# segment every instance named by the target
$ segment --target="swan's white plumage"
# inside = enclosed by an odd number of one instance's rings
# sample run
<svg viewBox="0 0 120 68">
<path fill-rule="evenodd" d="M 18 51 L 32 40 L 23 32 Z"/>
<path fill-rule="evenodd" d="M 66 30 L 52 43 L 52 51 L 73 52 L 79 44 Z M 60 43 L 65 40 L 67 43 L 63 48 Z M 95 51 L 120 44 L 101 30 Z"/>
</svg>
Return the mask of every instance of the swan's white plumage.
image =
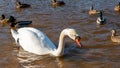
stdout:
<svg viewBox="0 0 120 68">
<path fill-rule="evenodd" d="M 12 28 L 11 27 L 11 32 L 13 37 L 17 43 L 19 43 L 22 48 L 27 51 L 32 53 L 40 55 L 51 54 L 54 56 L 59 56 L 63 55 L 64 51 L 64 40 L 65 36 L 69 36 L 71 39 L 76 40 L 76 38 L 78 35 L 74 29 L 69 29 L 71 28 L 65 29 L 63 30 L 60 35 L 58 47 L 57 49 L 56 47 L 48 37 L 42 32 L 34 28 L 30 27 L 24 27 L 22 28 L 18 28 L 20 29 L 16 30 Z M 77 42 L 80 43 L 80 42 L 81 41 Z"/>
<path fill-rule="evenodd" d="M 21 28 L 17 30 L 17 33 L 15 30 L 11 29 L 12 35 L 16 42 L 18 38 L 19 39 L 19 43 L 23 48 L 25 50 L 29 52 L 30 52 L 40 55 L 48 54 L 52 51 L 56 50 L 56 47 L 55 46 L 49 39 L 45 34 L 38 30 L 33 28 Z"/>
</svg>

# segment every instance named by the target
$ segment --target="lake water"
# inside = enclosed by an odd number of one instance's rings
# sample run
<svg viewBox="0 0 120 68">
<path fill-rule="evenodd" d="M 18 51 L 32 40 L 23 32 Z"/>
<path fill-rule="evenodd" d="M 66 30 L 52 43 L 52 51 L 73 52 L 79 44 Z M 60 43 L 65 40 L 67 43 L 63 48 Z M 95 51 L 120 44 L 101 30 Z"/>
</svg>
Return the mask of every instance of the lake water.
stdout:
<svg viewBox="0 0 120 68">
<path fill-rule="evenodd" d="M 51 5 L 51 0 L 21 0 L 21 2 L 31 4 L 31 8 L 30 8 L 19 10 L 16 9 L 16 0 L 9 0 L 11 1 L 5 0 L 1 0 L 0 3 L 0 14 L 5 14 L 6 17 L 9 17 L 11 15 L 18 19 L 16 20 L 23 21 L 33 21 L 32 26 L 33 27 L 39 29 L 45 33 L 46 33 L 49 38 L 57 45 L 59 43 L 58 40 L 60 32 L 65 28 L 69 28 L 70 27 L 75 28 L 80 35 L 83 46 L 82 48 L 79 48 L 75 42 L 68 38 L 64 41 L 66 41 L 66 45 L 65 52 L 66 52 L 63 57 L 59 58 L 57 58 L 49 56 L 40 56 L 31 54 L 23 51 L 23 52 L 18 53 L 18 49 L 13 38 L 12 37 L 10 31 L 10 27 L 6 26 L 4 27 L 0 26 L 0 68 L 74 68 L 120 68 L 120 43 L 113 43 L 110 38 L 112 29 L 119 29 L 120 27 L 120 13 L 114 11 L 114 7 L 118 2 L 118 0 L 65 0 L 63 1 L 67 4 L 65 6 L 53 8 Z M 103 12 L 103 16 L 107 19 L 107 24 L 103 25 L 100 26 L 96 24 L 96 20 L 98 16 L 99 15 L 89 15 L 88 12 L 91 5 L 92 4 L 93 4 L 95 9 L 104 11 Z"/>
</svg>

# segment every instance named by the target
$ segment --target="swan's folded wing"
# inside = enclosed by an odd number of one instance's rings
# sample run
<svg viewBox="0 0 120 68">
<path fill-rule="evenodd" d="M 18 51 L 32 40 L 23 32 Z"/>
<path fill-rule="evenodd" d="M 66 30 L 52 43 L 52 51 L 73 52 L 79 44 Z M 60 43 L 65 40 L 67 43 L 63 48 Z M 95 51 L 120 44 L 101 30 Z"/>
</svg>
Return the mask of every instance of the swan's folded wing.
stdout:
<svg viewBox="0 0 120 68">
<path fill-rule="evenodd" d="M 49 52 L 54 50 L 57 48 L 55 46 L 49 38 L 42 32 L 36 29 L 28 27 L 24 27 L 26 28 L 22 28 L 18 31 L 23 34 L 20 34 L 26 38 L 21 37 L 24 38 L 22 39 L 23 41 L 24 39 L 23 43 L 22 46 L 24 44 L 26 47 L 27 50 L 28 48 L 29 47 L 31 51 L 32 49 L 40 52 L 39 53 L 41 52 L 44 53 L 49 53 Z M 28 45 L 27 47 L 24 43 L 25 43 Z M 26 40 L 25 39 L 24 41 L 25 38 Z"/>
</svg>

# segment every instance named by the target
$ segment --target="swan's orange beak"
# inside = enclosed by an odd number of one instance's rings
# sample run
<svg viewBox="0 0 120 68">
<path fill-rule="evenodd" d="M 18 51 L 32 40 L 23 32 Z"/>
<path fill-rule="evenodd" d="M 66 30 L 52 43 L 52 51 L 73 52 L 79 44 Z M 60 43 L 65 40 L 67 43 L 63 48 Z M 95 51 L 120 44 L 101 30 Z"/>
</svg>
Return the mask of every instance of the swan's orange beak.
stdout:
<svg viewBox="0 0 120 68">
<path fill-rule="evenodd" d="M 82 45 L 80 41 L 80 37 L 78 35 L 75 39 L 75 40 L 78 45 L 78 46 L 82 47 Z"/>
</svg>

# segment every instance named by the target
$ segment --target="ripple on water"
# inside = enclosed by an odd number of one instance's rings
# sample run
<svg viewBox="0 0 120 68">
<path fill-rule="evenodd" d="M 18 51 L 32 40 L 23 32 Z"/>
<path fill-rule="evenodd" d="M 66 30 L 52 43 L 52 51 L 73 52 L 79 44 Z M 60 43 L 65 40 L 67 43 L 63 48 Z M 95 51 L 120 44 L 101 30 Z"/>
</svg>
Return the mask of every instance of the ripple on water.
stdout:
<svg viewBox="0 0 120 68">
<path fill-rule="evenodd" d="M 16 9 L 15 5 L 16 0 L 7 1 L 9 0 L 0 0 L 0 13 L 5 15 L 9 18 L 10 15 L 15 16 L 16 19 L 17 17 L 17 20 L 29 20 L 33 21 L 32 27 L 38 28 L 39 29 L 48 35 L 48 36 L 54 43 L 58 43 L 59 35 L 62 29 L 70 27 L 77 29 L 78 33 L 80 33 L 81 39 L 83 46 L 82 48 L 79 48 L 75 42 L 70 40 L 66 39 L 66 48 L 65 48 L 67 52 L 65 54 L 62 58 L 58 59 L 48 56 L 40 56 L 29 53 L 28 52 L 24 53 L 24 52 L 19 54 L 20 55 L 14 55 L 19 53 L 17 52 L 18 48 L 14 49 L 13 47 L 14 43 L 14 39 L 12 37 L 8 26 L 4 27 L 0 27 L 0 42 L 1 40 L 0 47 L 0 66 L 3 68 L 12 68 L 74 68 L 120 68 L 120 57 L 119 59 L 120 53 L 120 44 L 118 43 L 114 43 L 110 40 L 111 32 L 109 32 L 113 29 L 119 29 L 120 23 L 119 21 L 120 19 L 120 13 L 114 11 L 113 9 L 116 3 L 118 2 L 115 0 L 64 0 L 66 4 L 65 6 L 55 8 L 51 7 L 51 1 L 49 0 L 22 0 L 22 2 L 26 3 L 31 4 L 31 8 L 20 10 L 22 11 L 17 12 Z M 102 8 L 103 12 L 103 15 L 107 18 L 107 22 L 105 25 L 99 26 L 96 24 L 96 20 L 98 16 L 99 15 L 89 15 L 88 12 L 90 7 L 94 2 L 95 9 L 101 10 Z M 117 30 L 119 36 L 119 30 L 118 31 Z M 15 53 L 14 52 L 13 50 L 15 50 Z"/>
</svg>

